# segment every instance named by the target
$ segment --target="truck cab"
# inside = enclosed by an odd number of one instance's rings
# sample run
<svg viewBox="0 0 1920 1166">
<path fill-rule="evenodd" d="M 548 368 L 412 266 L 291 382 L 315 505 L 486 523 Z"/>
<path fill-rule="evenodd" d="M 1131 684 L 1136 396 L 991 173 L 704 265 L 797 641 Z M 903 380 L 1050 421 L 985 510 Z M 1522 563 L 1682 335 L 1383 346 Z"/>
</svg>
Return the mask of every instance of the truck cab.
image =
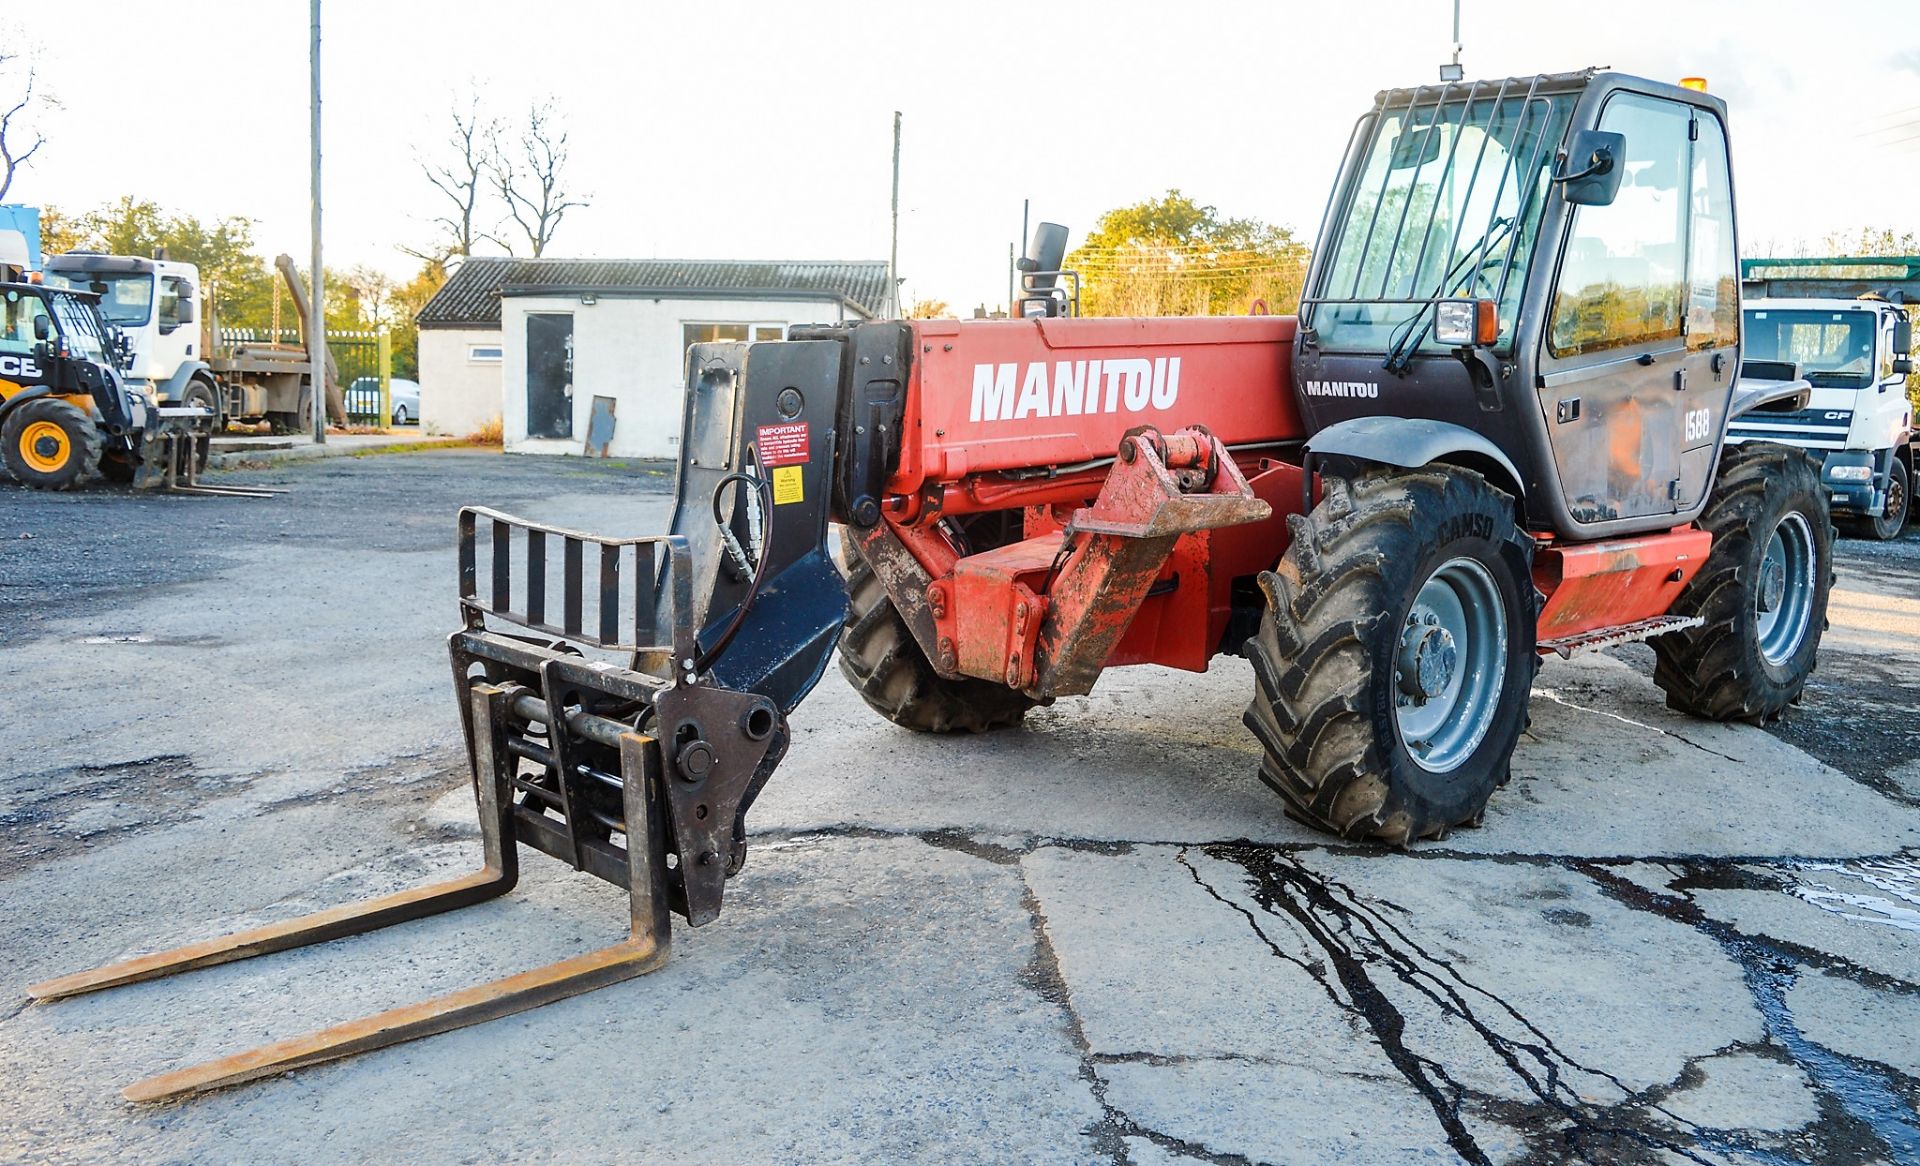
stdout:
<svg viewBox="0 0 1920 1166">
<path fill-rule="evenodd" d="M 1758 411 L 1736 420 L 1730 428 L 1729 441 L 1769 440 L 1794 445 L 1819 458 L 1835 517 L 1851 530 L 1882 539 L 1898 536 L 1910 508 L 1914 475 L 1914 408 L 1906 387 L 1912 367 L 1912 324 L 1904 301 L 1920 293 L 1920 257 L 1791 260 L 1755 259 L 1743 263 L 1746 294 L 1743 311 L 1749 361 L 1789 364 L 1813 387 L 1805 406 L 1788 412 Z"/>
<path fill-rule="evenodd" d="M 174 402 L 189 400 L 196 381 L 207 386 L 205 404 L 213 406 L 212 377 L 206 374 L 197 311 L 200 277 L 195 265 L 169 260 L 77 252 L 48 259 L 45 279 L 49 285 L 98 295 L 100 315 L 126 338 L 132 357 L 124 373 L 127 380 L 150 391 L 157 400 Z"/>
</svg>

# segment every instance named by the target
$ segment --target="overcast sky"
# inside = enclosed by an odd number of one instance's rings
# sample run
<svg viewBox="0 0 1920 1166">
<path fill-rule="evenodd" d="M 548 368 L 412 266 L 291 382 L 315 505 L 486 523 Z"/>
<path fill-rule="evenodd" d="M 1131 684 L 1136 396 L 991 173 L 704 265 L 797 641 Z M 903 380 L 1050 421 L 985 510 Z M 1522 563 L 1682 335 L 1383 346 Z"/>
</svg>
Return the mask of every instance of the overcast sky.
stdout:
<svg viewBox="0 0 1920 1166">
<path fill-rule="evenodd" d="M 415 159 L 441 147 L 451 107 L 473 91 L 505 118 L 552 94 L 571 133 L 571 183 L 592 201 L 567 217 L 552 255 L 850 259 L 887 255 L 891 111 L 905 113 L 900 261 L 908 295 L 944 298 L 959 308 L 1004 297 L 1007 245 L 1018 233 L 1022 200 L 1081 235 L 1101 211 L 1175 187 L 1232 215 L 1260 217 L 1312 236 L 1351 125 L 1379 88 L 1433 80 L 1450 50 L 1451 0 L 1349 0 L 1345 3 L 833 3 L 325 0 L 327 264 L 411 269 L 398 245 L 429 241 L 436 204 Z M 1464 0 L 1464 60 L 1469 78 L 1606 66 L 1668 80 L 1699 73 L 1728 103 L 1747 254 L 1862 226 L 1920 230 L 1920 7 L 1911 0 L 1860 0 L 1843 7 L 1782 0 Z M 307 253 L 307 4 L 298 0 L 95 0 L 17 7 L 0 43 L 30 49 L 59 108 L 41 117 L 48 142 L 9 198 L 79 211 L 128 194 L 201 216 L 247 216 L 265 252 Z"/>
</svg>

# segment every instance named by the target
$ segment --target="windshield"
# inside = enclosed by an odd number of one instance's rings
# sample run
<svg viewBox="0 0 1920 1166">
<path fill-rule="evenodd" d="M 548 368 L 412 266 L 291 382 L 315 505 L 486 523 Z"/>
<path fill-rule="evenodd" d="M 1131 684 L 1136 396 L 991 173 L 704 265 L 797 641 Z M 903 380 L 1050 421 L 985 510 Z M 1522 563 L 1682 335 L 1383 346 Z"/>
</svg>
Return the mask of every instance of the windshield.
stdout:
<svg viewBox="0 0 1920 1166">
<path fill-rule="evenodd" d="M 1431 299 L 1457 297 L 1492 299 L 1499 304 L 1500 337 L 1496 347 L 1510 347 L 1526 272 L 1535 244 L 1551 165 L 1571 109 L 1572 95 L 1530 96 L 1507 82 L 1476 84 L 1443 104 L 1392 103 L 1376 117 L 1374 133 L 1329 235 L 1329 258 L 1307 319 L 1325 347 L 1336 350 L 1379 351 L 1438 347 L 1431 337 Z"/>
<path fill-rule="evenodd" d="M 1801 375 L 1818 387 L 1865 388 L 1875 382 L 1874 346 L 1877 326 L 1874 312 L 1860 311 L 1750 309 L 1745 312 L 1746 333 L 1743 360 L 1788 361 L 1797 364 Z"/>
<path fill-rule="evenodd" d="M 95 314 L 79 301 L 67 296 L 58 296 L 51 299 L 52 312 L 60 326 L 61 336 L 73 356 L 102 363 L 106 362 L 104 338 L 98 326 Z"/>
<path fill-rule="evenodd" d="M 50 285 L 91 292 L 101 295 L 99 311 L 108 322 L 125 327 L 138 327 L 147 323 L 151 312 L 154 293 L 154 278 L 151 274 L 65 271 L 49 271 L 46 278 Z"/>
</svg>

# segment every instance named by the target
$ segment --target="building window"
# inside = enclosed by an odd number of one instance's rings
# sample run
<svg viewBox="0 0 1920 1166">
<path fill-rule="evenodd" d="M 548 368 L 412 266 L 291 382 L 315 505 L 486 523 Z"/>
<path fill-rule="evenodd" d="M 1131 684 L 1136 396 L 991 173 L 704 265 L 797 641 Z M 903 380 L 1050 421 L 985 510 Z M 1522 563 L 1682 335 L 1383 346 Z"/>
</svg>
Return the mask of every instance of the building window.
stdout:
<svg viewBox="0 0 1920 1166">
<path fill-rule="evenodd" d="M 469 345 L 469 361 L 477 363 L 491 363 L 503 361 L 503 347 L 499 345 Z"/>
<path fill-rule="evenodd" d="M 683 348 L 699 342 L 780 340 L 784 332 L 784 325 L 777 323 L 714 322 L 710 323 L 683 323 Z"/>
</svg>

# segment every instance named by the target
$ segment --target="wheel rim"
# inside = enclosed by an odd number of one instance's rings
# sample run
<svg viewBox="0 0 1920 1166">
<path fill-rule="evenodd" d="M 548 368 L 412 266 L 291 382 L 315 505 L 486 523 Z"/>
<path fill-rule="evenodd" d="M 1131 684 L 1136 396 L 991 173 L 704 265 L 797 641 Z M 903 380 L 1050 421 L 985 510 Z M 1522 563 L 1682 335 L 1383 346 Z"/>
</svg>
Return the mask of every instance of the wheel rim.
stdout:
<svg viewBox="0 0 1920 1166">
<path fill-rule="evenodd" d="M 1899 523 L 1904 519 L 1907 503 L 1905 483 L 1899 473 L 1895 472 L 1891 477 L 1888 488 L 1886 504 L 1882 518 L 1890 522 Z"/>
<path fill-rule="evenodd" d="M 1499 589 L 1486 565 L 1464 556 L 1441 564 L 1421 587 L 1401 629 L 1395 659 L 1395 718 L 1401 741 L 1414 761 L 1429 772 L 1446 773 L 1462 765 L 1485 739 L 1499 707 L 1507 663 L 1509 628 Z"/>
<path fill-rule="evenodd" d="M 1791 511 L 1773 530 L 1760 566 L 1760 576 L 1754 598 L 1758 644 L 1761 655 L 1769 664 L 1782 665 L 1801 647 L 1809 627 L 1815 592 L 1815 562 L 1813 530 L 1804 515 Z"/>
<path fill-rule="evenodd" d="M 42 473 L 55 473 L 65 466 L 71 454 L 71 442 L 64 428 L 52 422 L 36 421 L 26 425 L 19 438 L 19 448 L 22 459 L 32 470 Z"/>
</svg>

